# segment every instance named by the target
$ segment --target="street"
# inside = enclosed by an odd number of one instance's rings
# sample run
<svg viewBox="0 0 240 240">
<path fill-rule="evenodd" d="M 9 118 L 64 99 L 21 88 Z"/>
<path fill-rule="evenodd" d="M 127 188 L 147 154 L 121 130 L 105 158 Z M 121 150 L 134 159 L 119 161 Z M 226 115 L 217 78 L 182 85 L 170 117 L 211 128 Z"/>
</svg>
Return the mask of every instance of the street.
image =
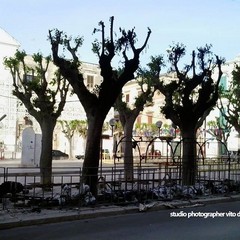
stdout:
<svg viewBox="0 0 240 240">
<path fill-rule="evenodd" d="M 94 239 L 99 240 L 118 240 L 122 239 L 131 240 L 174 240 L 176 239 L 181 240 L 216 239 L 221 240 L 225 239 L 230 240 L 240 239 L 240 233 L 239 229 L 240 223 L 239 202 L 210 204 L 205 206 L 186 208 L 144 212 L 111 217 L 104 217 L 52 224 L 25 227 L 3 230 L 0 231 L 0 240 L 21 240 L 25 239 L 38 240 L 50 239 L 49 240 L 59 239 L 75 240 L 73 239 L 90 240 Z"/>
</svg>

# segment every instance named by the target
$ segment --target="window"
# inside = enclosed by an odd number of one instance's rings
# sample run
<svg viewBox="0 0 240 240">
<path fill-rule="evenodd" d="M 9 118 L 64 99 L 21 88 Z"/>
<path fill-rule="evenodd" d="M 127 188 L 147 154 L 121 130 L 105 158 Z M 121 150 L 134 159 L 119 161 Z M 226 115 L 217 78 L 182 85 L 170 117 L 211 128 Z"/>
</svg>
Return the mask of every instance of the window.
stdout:
<svg viewBox="0 0 240 240">
<path fill-rule="evenodd" d="M 26 82 L 31 82 L 34 78 L 34 76 L 30 74 L 25 74 L 24 77 L 23 81 Z"/>
<path fill-rule="evenodd" d="M 223 108 L 220 113 L 219 119 L 220 127 L 220 128 L 224 128 L 225 129 L 227 124 L 226 117 L 225 119 L 224 115 L 226 112 L 227 111 L 226 108 Z"/>
<path fill-rule="evenodd" d="M 152 117 L 153 119 L 152 115 L 148 115 L 148 124 L 152 124 Z"/>
<path fill-rule="evenodd" d="M 33 70 L 23 75 L 23 82 L 29 82 L 33 81 L 35 76 L 34 75 L 34 71 Z"/>
<path fill-rule="evenodd" d="M 130 98 L 129 94 L 127 94 L 126 93 L 125 98 L 126 103 L 128 103 Z"/>
<path fill-rule="evenodd" d="M 224 89 L 222 90 L 227 90 L 227 79 L 226 75 L 222 75 L 221 79 L 220 80 L 220 84 L 219 85 Z"/>
<path fill-rule="evenodd" d="M 141 116 L 138 116 L 137 119 L 137 124 L 141 124 Z"/>
<path fill-rule="evenodd" d="M 94 76 L 90 75 L 87 75 L 87 87 L 89 88 L 93 88 L 94 86 Z"/>
</svg>

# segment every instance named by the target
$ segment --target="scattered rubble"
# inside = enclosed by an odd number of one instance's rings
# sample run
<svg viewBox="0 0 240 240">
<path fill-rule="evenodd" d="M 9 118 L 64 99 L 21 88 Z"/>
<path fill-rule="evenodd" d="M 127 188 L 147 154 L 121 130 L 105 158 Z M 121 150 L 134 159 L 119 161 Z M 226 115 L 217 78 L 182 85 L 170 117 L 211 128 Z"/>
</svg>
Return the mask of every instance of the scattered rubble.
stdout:
<svg viewBox="0 0 240 240">
<path fill-rule="evenodd" d="M 71 207 L 76 206 L 80 207 L 95 206 L 98 204 L 127 205 L 132 204 L 139 206 L 139 211 L 145 211 L 152 207 L 152 203 L 148 203 L 151 201 L 160 201 L 169 202 L 175 200 L 189 200 L 198 198 L 200 196 L 207 196 L 215 194 L 219 194 L 236 193 L 240 191 L 240 183 L 232 181 L 225 180 L 221 182 L 208 181 L 200 182 L 192 186 L 182 186 L 174 183 L 170 184 L 162 185 L 152 189 L 142 189 L 138 190 L 134 189 L 128 190 L 118 189 L 116 190 L 109 187 L 102 188 L 97 197 L 93 196 L 88 185 L 82 184 L 77 188 L 67 184 L 60 185 L 58 193 L 52 191 L 43 193 L 40 190 L 33 195 L 32 192 L 27 192 L 21 184 L 16 182 L 6 182 L 0 185 L 0 201 L 2 200 L 3 204 L 3 208 L 7 206 L 6 198 L 18 205 L 21 200 L 23 205 L 32 208 L 32 211 L 39 211 L 43 208 L 56 207 Z M 175 208 L 168 204 L 167 208 Z"/>
</svg>

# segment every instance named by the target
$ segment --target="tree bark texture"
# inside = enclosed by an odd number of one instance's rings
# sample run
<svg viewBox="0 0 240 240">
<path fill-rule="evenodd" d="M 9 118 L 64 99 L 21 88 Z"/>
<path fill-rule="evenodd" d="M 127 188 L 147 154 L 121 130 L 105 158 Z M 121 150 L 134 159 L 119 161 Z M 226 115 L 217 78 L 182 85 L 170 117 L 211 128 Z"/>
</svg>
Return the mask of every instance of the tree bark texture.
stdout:
<svg viewBox="0 0 240 240">
<path fill-rule="evenodd" d="M 87 135 L 89 136 L 87 139 L 86 144 L 85 157 L 83 165 L 83 171 L 82 175 L 84 183 L 90 186 L 91 191 L 95 196 L 97 192 L 98 174 L 99 163 L 100 153 L 101 149 L 100 149 L 102 138 L 102 127 L 105 116 L 97 117 L 96 115 L 94 118 L 90 118 L 88 122 L 88 130 Z"/>
<path fill-rule="evenodd" d="M 51 120 L 53 119 L 46 117 L 48 118 L 43 118 L 43 119 L 40 126 L 41 126 L 42 134 L 42 149 L 40 159 L 40 165 L 41 183 L 45 186 L 47 186 L 51 184 L 52 182 L 52 149 L 53 135 L 53 131 L 56 124 L 56 120 Z"/>
<path fill-rule="evenodd" d="M 135 122 L 130 121 L 126 121 L 124 128 L 124 134 L 125 138 L 124 145 L 124 175 L 125 180 L 130 181 L 134 180 L 133 179 L 133 154 L 132 141 L 132 137 L 133 123 Z"/>
<path fill-rule="evenodd" d="M 196 134 L 194 129 L 189 129 L 182 132 L 182 134 L 183 140 L 182 138 L 183 146 L 182 165 L 182 184 L 190 186 L 195 184 L 197 168 L 195 167 L 197 166 L 196 161 Z"/>
</svg>

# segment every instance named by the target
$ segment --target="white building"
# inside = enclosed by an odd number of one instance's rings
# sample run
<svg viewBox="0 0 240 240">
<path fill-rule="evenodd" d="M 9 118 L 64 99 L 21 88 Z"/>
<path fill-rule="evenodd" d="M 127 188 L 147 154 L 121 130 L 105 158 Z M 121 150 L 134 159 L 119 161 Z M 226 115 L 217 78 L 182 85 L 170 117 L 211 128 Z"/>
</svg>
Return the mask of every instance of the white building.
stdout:
<svg viewBox="0 0 240 240">
<path fill-rule="evenodd" d="M 79 136 L 79 134 L 75 133 L 72 140 L 72 148 L 71 152 L 69 142 L 62 131 L 63 130 L 60 124 L 57 122 L 53 135 L 53 149 L 60 150 L 68 154 L 72 153 L 74 155 L 72 156 L 84 154 L 85 143 L 85 139 Z M 85 112 L 76 94 L 72 94 L 73 90 L 70 85 L 69 89 L 69 93 L 66 99 L 66 103 L 62 112 L 58 120 L 63 120 L 67 121 L 76 120 L 87 120 Z M 101 83 L 102 79 L 99 66 L 95 64 L 83 62 L 81 64 L 81 71 L 83 74 L 84 80 L 86 85 L 90 91 L 93 91 L 95 87 Z M 31 122 L 32 122 L 32 126 L 35 132 L 41 134 L 41 130 L 39 125 L 37 121 L 31 116 L 27 112 L 24 106 L 19 105 L 17 123 L 18 129 L 23 129 L 28 125 L 25 121 L 26 115 Z M 56 66 L 50 62 L 48 70 L 46 73 L 48 79 L 51 80 L 56 69 Z M 107 123 L 113 116 L 113 109 L 111 109 L 105 120 Z M 21 130 L 18 135 L 17 141 L 17 145 L 21 147 Z M 112 149 L 108 145 L 109 140 L 104 140 L 103 144 L 105 148 Z M 28 64 L 31 65 L 31 56 L 28 56 Z M 21 150 L 21 148 L 18 149 Z"/>
<path fill-rule="evenodd" d="M 11 157 L 16 157 L 11 154 L 15 153 L 16 130 L 17 114 L 17 103 L 16 99 L 12 94 L 12 77 L 9 71 L 5 67 L 3 63 L 5 57 L 10 57 L 14 55 L 16 50 L 20 47 L 20 44 L 4 30 L 0 28 L 0 103 L 1 101 L 0 108 L 0 117 L 6 114 L 5 118 L 1 120 L 0 125 L 0 129 L 1 155 L 0 157 L 4 157 L 2 152 L 4 148 L 5 152 L 5 155 L 9 155 Z"/>
<path fill-rule="evenodd" d="M 232 71 L 234 70 L 235 66 L 236 65 L 240 65 L 240 56 L 239 54 L 236 58 L 230 61 L 227 61 L 222 67 L 222 71 L 223 73 L 220 84 L 221 84 L 224 89 L 226 90 L 229 88 L 232 81 Z M 240 148 L 240 142 L 238 134 L 234 127 L 233 129 L 232 127 L 231 132 L 230 137 L 229 137 L 227 146 L 229 151 L 238 151 Z M 223 99 L 223 104 L 226 103 L 227 99 Z M 218 112 L 219 116 L 221 115 Z"/>
<path fill-rule="evenodd" d="M 26 109 L 16 97 L 12 95 L 12 76 L 9 70 L 3 65 L 4 58 L 13 56 L 20 45 L 17 41 L 6 32 L 0 28 L 0 97 L 1 101 L 0 110 L 0 118 L 5 115 L 7 115 L 0 122 L 0 158 L 10 158 L 21 157 L 22 135 L 22 130 L 29 125 L 29 119 L 32 124 L 33 128 L 36 133 L 41 133 L 40 126 L 33 117 L 29 115 Z M 86 114 L 78 98 L 75 94 L 70 94 L 71 90 L 70 88 L 69 95 L 67 98 L 65 107 L 59 120 L 86 120 Z M 99 67 L 97 64 L 82 62 L 81 67 L 86 84 L 91 91 L 95 86 L 100 84 L 102 80 Z M 68 153 L 69 151 L 68 142 L 61 130 L 60 126 L 57 125 L 55 129 L 53 147 Z M 83 153 L 84 152 L 80 137 L 76 134 L 74 137 L 73 152 L 75 154 Z M 51 63 L 47 72 L 47 77 L 50 79 L 56 69 L 56 67 Z M 113 116 L 113 110 L 110 111 L 105 121 L 108 122 Z M 104 140 L 104 144 L 105 148 L 109 148 L 109 141 Z M 28 64 L 32 64 L 32 58 L 28 55 L 27 60 Z"/>
<path fill-rule="evenodd" d="M 165 101 L 165 97 L 158 91 L 156 91 L 153 97 L 153 104 L 148 105 L 150 106 L 145 106 L 144 110 L 140 113 L 136 121 L 136 123 L 140 123 L 139 124 L 143 123 L 150 124 L 154 124 L 158 121 L 162 121 L 164 125 L 165 124 L 171 124 L 171 121 L 166 119 L 159 109 L 163 106 L 164 106 Z M 136 80 L 133 80 L 129 82 L 123 87 L 123 101 L 127 103 L 130 109 L 135 102 L 135 98 L 141 93 L 141 88 L 137 82 Z M 177 77 L 172 73 L 168 74 L 165 74 L 160 77 L 165 79 L 165 81 L 169 81 Z"/>
<path fill-rule="evenodd" d="M 164 105 L 164 96 L 161 94 L 156 92 L 153 99 L 153 104 L 149 106 L 144 108 L 144 109 L 139 115 L 135 123 L 144 124 L 154 124 L 158 121 L 162 121 L 163 124 L 171 125 L 171 121 L 166 119 L 160 112 L 160 108 Z M 206 148 L 206 153 L 208 157 L 215 157 L 219 154 L 218 150 L 219 146 L 217 139 L 211 140 L 214 137 L 206 132 L 207 128 L 208 128 L 207 123 L 210 121 L 215 121 L 217 117 L 221 116 L 220 112 L 216 106 L 207 117 L 202 127 L 201 126 L 202 133 L 198 140 L 201 143 L 207 141 Z M 137 82 L 134 80 L 129 82 L 124 86 L 123 91 L 123 100 L 131 106 L 135 102 L 135 98 L 139 93 L 141 91 L 140 87 Z M 220 84 L 227 89 L 232 79 L 232 72 L 236 63 L 240 65 L 240 55 L 233 60 L 226 62 L 222 67 L 223 73 Z M 236 130 L 232 127 L 230 136 L 228 140 L 227 147 L 229 151 L 237 151 L 240 147 L 240 142 Z M 161 75 L 162 79 L 163 78 L 167 81 L 176 78 L 173 72 L 172 74 Z M 216 71 L 213 75 L 213 78 L 216 79 L 218 74 Z"/>
<path fill-rule="evenodd" d="M 60 120 L 68 120 L 66 121 L 75 120 L 86 120 L 86 114 L 76 94 L 75 94 L 68 97 L 63 111 L 59 119 Z M 85 62 L 81 62 L 81 67 L 85 83 L 89 90 L 93 91 L 96 86 L 101 84 L 102 78 L 100 74 L 100 70 L 99 65 Z M 57 124 L 55 129 L 54 136 L 53 148 L 62 150 L 63 151 L 69 153 L 69 144 L 67 140 L 61 130 L 60 124 Z M 72 148 L 73 146 L 73 155 L 80 155 L 84 154 L 85 139 L 81 138 L 77 132 L 73 137 Z M 112 145 L 112 139 L 103 139 L 103 148 L 108 149 L 111 153 Z M 111 118 L 113 118 L 114 114 L 113 107 L 109 112 L 104 122 L 109 122 Z M 111 135 L 110 130 L 105 134 Z"/>
<path fill-rule="evenodd" d="M 5 57 L 13 56 L 15 52 L 20 46 L 18 42 L 6 32 L 0 28 L 0 97 L 1 101 L 0 110 L 0 120 L 3 115 L 7 115 L 0 122 L 0 158 L 3 157 L 3 150 L 5 158 L 15 158 L 17 152 L 21 152 L 21 133 L 26 124 L 24 117 L 28 117 L 33 123 L 34 130 L 39 134 L 40 130 L 37 122 L 28 114 L 25 108 L 21 106 L 19 100 L 12 95 L 12 77 L 8 69 L 6 69 L 3 63 Z M 160 107 L 164 105 L 164 97 L 162 94 L 156 93 L 153 98 L 154 104 L 147 107 L 140 114 L 135 123 L 141 123 L 154 124 L 159 120 L 166 124 L 170 125 L 171 121 L 165 119 L 163 115 L 160 112 Z M 86 115 L 84 110 L 76 95 L 72 95 L 67 98 L 65 107 L 60 118 L 62 120 L 86 120 Z M 98 64 L 87 63 L 83 62 L 81 66 L 86 84 L 89 88 L 91 90 L 102 81 Z M 131 105 L 134 101 L 135 97 L 139 94 L 140 88 L 135 80 L 129 82 L 124 86 L 123 90 L 125 101 Z M 227 87 L 232 77 L 232 71 L 236 63 L 240 64 L 240 55 L 237 58 L 224 64 L 222 68 L 223 72 L 221 83 Z M 54 133 L 54 147 L 68 153 L 68 142 L 61 131 L 61 127 L 57 126 Z M 73 150 L 74 154 L 82 154 L 84 145 L 81 138 L 76 135 L 73 141 Z M 238 142 L 236 139 L 236 132 L 232 130 L 233 133 L 230 138 L 228 146 L 229 150 L 239 149 Z M 215 108 L 207 118 L 206 122 L 215 119 L 216 116 L 219 116 L 219 111 Z M 112 139 L 103 141 L 103 148 L 108 148 L 111 153 L 112 145 Z M 113 110 L 111 110 L 106 119 L 107 123 L 113 116 Z M 174 73 L 163 77 L 168 79 L 175 78 Z M 55 66 L 52 66 L 49 71 L 53 71 Z M 111 131 L 109 130 L 109 135 L 111 135 Z"/>
</svg>

